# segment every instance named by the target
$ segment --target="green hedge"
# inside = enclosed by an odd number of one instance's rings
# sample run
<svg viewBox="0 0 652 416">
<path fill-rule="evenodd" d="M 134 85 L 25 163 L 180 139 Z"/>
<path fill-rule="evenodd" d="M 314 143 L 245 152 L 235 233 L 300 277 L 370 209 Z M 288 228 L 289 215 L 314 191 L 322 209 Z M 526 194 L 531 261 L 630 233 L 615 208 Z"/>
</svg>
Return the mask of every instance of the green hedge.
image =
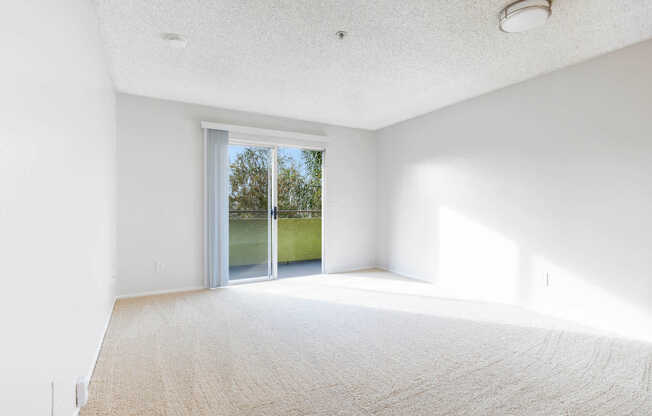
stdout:
<svg viewBox="0 0 652 416">
<path fill-rule="evenodd" d="M 288 262 L 321 259 L 321 218 L 279 218 L 278 223 L 278 262 Z M 266 263 L 267 256 L 268 228 L 266 219 L 229 219 L 229 240 L 230 244 L 229 255 L 230 266 L 257 264 Z"/>
</svg>

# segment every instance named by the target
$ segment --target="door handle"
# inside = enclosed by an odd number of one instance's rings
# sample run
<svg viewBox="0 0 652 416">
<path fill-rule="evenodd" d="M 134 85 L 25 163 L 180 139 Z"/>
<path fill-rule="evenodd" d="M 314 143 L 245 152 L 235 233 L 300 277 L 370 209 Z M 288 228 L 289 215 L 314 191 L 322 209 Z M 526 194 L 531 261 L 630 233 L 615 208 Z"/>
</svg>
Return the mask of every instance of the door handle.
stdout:
<svg viewBox="0 0 652 416">
<path fill-rule="evenodd" d="M 278 211 L 277 207 L 275 205 L 271 211 L 270 212 L 270 216 L 271 214 L 274 220 L 276 220 L 277 219 Z"/>
</svg>

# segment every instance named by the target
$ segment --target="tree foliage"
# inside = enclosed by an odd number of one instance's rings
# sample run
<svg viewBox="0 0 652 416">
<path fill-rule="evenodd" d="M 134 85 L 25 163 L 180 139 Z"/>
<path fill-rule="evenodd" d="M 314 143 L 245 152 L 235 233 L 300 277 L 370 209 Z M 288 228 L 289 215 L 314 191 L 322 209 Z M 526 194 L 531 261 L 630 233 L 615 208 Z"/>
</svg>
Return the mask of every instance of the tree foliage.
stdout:
<svg viewBox="0 0 652 416">
<path fill-rule="evenodd" d="M 268 153 L 265 149 L 247 148 L 231 163 L 229 205 L 229 209 L 237 211 L 247 210 L 252 211 L 262 210 L 266 211 L 268 208 L 268 179 L 269 161 Z"/>
<path fill-rule="evenodd" d="M 310 209 L 315 210 L 321 210 L 322 198 L 322 174 L 323 152 L 319 151 L 306 150 L 302 150 L 302 158 L 306 167 L 307 173 L 307 184 L 310 188 L 309 203 Z"/>
<path fill-rule="evenodd" d="M 305 211 L 300 213 L 288 213 L 283 216 L 303 217 L 320 216 L 320 212 L 304 212 L 308 211 L 321 211 L 322 152 L 318 151 L 302 150 L 301 155 L 303 166 L 297 160 L 282 154 L 278 154 L 278 209 L 285 211 Z M 270 171 L 269 151 L 259 148 L 245 148 L 235 159 L 231 164 L 229 204 L 230 211 L 257 211 L 259 212 L 240 213 L 239 216 L 254 217 L 267 216 L 268 202 L 271 197 L 268 182 Z"/>
</svg>

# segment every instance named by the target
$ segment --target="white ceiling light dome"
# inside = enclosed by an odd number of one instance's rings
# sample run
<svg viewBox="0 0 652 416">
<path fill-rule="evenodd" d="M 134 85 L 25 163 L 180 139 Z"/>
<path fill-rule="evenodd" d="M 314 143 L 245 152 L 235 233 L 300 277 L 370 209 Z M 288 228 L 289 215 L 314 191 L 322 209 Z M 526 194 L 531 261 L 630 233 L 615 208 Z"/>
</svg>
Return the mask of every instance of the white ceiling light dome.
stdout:
<svg viewBox="0 0 652 416">
<path fill-rule="evenodd" d="M 499 27 L 504 32 L 513 33 L 523 32 L 541 26 L 546 23 L 552 12 L 551 5 L 551 0 L 519 0 L 508 5 L 501 11 Z"/>
</svg>

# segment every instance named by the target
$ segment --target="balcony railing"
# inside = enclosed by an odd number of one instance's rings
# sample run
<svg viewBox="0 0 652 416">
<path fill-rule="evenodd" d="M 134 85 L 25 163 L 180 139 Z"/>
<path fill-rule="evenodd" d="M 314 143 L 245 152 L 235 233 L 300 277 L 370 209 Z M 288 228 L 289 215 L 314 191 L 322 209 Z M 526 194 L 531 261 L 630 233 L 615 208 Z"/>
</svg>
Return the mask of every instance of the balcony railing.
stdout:
<svg viewBox="0 0 652 416">
<path fill-rule="evenodd" d="M 321 210 L 279 210 L 278 227 L 278 262 L 287 262 L 312 260 L 321 258 Z M 229 257 L 231 266 L 257 264 L 266 262 L 268 250 L 269 210 L 230 210 L 229 229 Z"/>
<path fill-rule="evenodd" d="M 283 218 L 321 218 L 321 210 L 286 210 L 280 209 L 276 212 L 278 212 L 279 216 Z M 229 214 L 230 218 L 261 218 L 266 216 L 270 214 L 270 210 L 229 210 Z"/>
</svg>

